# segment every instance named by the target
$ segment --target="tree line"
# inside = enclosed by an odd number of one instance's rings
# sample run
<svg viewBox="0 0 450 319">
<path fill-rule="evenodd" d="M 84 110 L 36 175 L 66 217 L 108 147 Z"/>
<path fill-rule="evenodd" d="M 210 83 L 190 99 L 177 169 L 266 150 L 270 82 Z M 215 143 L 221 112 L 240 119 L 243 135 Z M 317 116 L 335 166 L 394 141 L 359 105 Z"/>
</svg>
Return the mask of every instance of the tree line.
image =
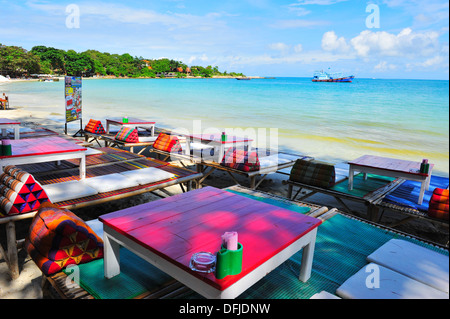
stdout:
<svg viewBox="0 0 450 319">
<path fill-rule="evenodd" d="M 181 62 L 166 58 L 158 59 L 145 59 L 142 57 L 134 57 L 127 53 L 119 55 L 102 52 L 95 50 L 88 50 L 80 53 L 73 50 L 64 50 L 43 46 L 35 46 L 29 51 L 17 46 L 8 46 L 0 44 L 0 72 L 4 75 L 8 75 L 13 78 L 28 77 L 34 74 L 68 75 L 90 77 L 95 75 L 100 76 L 131 77 L 137 78 L 142 77 L 163 77 L 167 76 L 184 77 L 188 75 L 206 77 L 229 75 L 230 76 L 243 76 L 242 73 L 229 72 L 220 72 L 217 66 L 192 66 L 190 67 Z"/>
</svg>

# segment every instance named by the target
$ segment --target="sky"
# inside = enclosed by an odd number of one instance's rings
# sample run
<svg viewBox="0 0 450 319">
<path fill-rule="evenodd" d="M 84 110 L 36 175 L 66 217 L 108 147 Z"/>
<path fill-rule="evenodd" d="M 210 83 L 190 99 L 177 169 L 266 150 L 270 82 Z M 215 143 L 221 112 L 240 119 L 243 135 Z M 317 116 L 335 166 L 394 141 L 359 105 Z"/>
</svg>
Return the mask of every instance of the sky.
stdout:
<svg viewBox="0 0 450 319">
<path fill-rule="evenodd" d="M 93 0 L 85 1 L 22 1 L 0 0 L 1 15 L 0 28 L 0 43 L 4 45 L 16 45 L 30 51 L 33 46 L 39 45 L 80 52 L 90 49 L 116 54 L 128 53 L 134 56 L 150 59 L 167 58 L 181 61 L 187 65 L 218 66 L 220 71 L 241 72 L 248 76 L 266 76 L 311 77 L 316 70 L 324 69 L 364 78 L 433 79 L 449 80 L 449 4 L 447 0 L 374 0 L 370 1 L 340 0 L 148 0 L 108 1 Z"/>
</svg>

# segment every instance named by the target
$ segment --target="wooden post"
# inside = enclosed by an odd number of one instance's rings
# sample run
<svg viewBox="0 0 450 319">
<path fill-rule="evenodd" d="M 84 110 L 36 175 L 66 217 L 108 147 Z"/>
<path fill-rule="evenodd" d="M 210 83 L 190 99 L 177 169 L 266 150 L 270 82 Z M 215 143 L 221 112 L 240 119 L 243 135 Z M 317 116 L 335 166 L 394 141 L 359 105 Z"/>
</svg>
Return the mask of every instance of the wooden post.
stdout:
<svg viewBox="0 0 450 319">
<path fill-rule="evenodd" d="M 7 246 L 7 250 L 10 273 L 13 280 L 19 278 L 18 253 L 16 240 L 16 236 L 15 225 L 14 221 L 9 221 L 6 225 Z"/>
</svg>

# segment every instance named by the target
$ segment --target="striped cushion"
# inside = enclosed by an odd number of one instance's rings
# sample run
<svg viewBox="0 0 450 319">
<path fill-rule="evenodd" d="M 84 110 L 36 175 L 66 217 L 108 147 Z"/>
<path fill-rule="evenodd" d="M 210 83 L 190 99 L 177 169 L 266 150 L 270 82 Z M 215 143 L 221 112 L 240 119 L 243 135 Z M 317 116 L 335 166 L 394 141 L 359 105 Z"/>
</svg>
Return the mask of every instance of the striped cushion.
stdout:
<svg viewBox="0 0 450 319">
<path fill-rule="evenodd" d="M 428 216 L 441 219 L 449 219 L 449 190 L 447 189 L 435 188 L 429 203 Z"/>
<path fill-rule="evenodd" d="M 139 141 L 138 132 L 136 128 L 130 128 L 122 126 L 118 133 L 116 134 L 115 139 L 116 140 L 125 142 L 130 143 L 138 143 Z"/>
<path fill-rule="evenodd" d="M 67 209 L 61 209 L 49 203 L 45 203 L 41 207 L 31 223 L 29 234 L 24 245 L 32 259 L 45 275 L 50 275 L 60 271 L 64 268 L 70 265 L 85 263 L 103 257 L 103 241 L 90 228 L 86 223 Z"/>
<path fill-rule="evenodd" d="M 155 141 L 152 148 L 162 151 L 170 152 L 181 153 L 182 148 L 178 138 L 175 136 L 163 133 L 160 133 Z"/>
<path fill-rule="evenodd" d="M 85 126 L 84 131 L 96 134 L 104 134 L 106 133 L 101 123 L 101 121 L 97 120 L 90 119 L 87 125 Z"/>
<path fill-rule="evenodd" d="M 232 147 L 227 150 L 222 160 L 221 165 L 244 171 L 247 172 L 252 171 L 256 171 L 260 169 L 260 164 L 257 152 L 250 152 L 243 150 L 237 149 Z"/>
<path fill-rule="evenodd" d="M 298 159 L 295 163 L 291 171 L 290 176 L 290 180 L 293 181 L 311 185 L 325 188 L 329 188 L 335 184 L 335 169 L 334 165 L 328 163 L 317 161 L 318 160 L 309 161 Z"/>
</svg>

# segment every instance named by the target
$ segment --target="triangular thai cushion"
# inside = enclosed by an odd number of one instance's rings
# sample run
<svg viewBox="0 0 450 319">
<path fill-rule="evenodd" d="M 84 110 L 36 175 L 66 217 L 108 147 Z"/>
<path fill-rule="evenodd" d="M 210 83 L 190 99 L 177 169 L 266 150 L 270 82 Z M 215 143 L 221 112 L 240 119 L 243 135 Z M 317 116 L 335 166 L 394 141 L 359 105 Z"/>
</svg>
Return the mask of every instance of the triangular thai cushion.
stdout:
<svg viewBox="0 0 450 319">
<path fill-rule="evenodd" d="M 102 127 L 101 121 L 97 120 L 90 119 L 88 123 L 85 127 L 84 131 L 96 134 L 104 134 L 106 133 L 103 126 Z"/>
<path fill-rule="evenodd" d="M 64 268 L 70 265 L 76 265 L 88 262 L 103 257 L 103 242 L 85 222 L 70 211 L 66 209 L 62 209 L 50 203 L 47 203 L 42 205 L 31 224 L 28 238 L 26 239 L 25 246 L 32 259 L 45 275 L 50 275 L 60 271 Z"/>
<path fill-rule="evenodd" d="M 155 141 L 153 145 L 153 148 L 159 150 L 167 152 L 176 153 L 180 153 L 182 149 L 181 145 L 179 141 L 178 137 L 171 135 L 163 133 L 160 133 Z"/>
<path fill-rule="evenodd" d="M 260 162 L 256 151 L 250 152 L 241 149 L 237 149 L 233 147 L 230 147 L 225 154 L 222 160 L 221 165 L 244 171 L 247 172 L 252 171 L 256 171 L 260 169 Z"/>
<path fill-rule="evenodd" d="M 129 143 L 138 143 L 139 141 L 138 132 L 136 128 L 131 128 L 125 127 L 123 126 L 116 135 L 115 138 L 115 140 L 117 140 Z"/>
</svg>

